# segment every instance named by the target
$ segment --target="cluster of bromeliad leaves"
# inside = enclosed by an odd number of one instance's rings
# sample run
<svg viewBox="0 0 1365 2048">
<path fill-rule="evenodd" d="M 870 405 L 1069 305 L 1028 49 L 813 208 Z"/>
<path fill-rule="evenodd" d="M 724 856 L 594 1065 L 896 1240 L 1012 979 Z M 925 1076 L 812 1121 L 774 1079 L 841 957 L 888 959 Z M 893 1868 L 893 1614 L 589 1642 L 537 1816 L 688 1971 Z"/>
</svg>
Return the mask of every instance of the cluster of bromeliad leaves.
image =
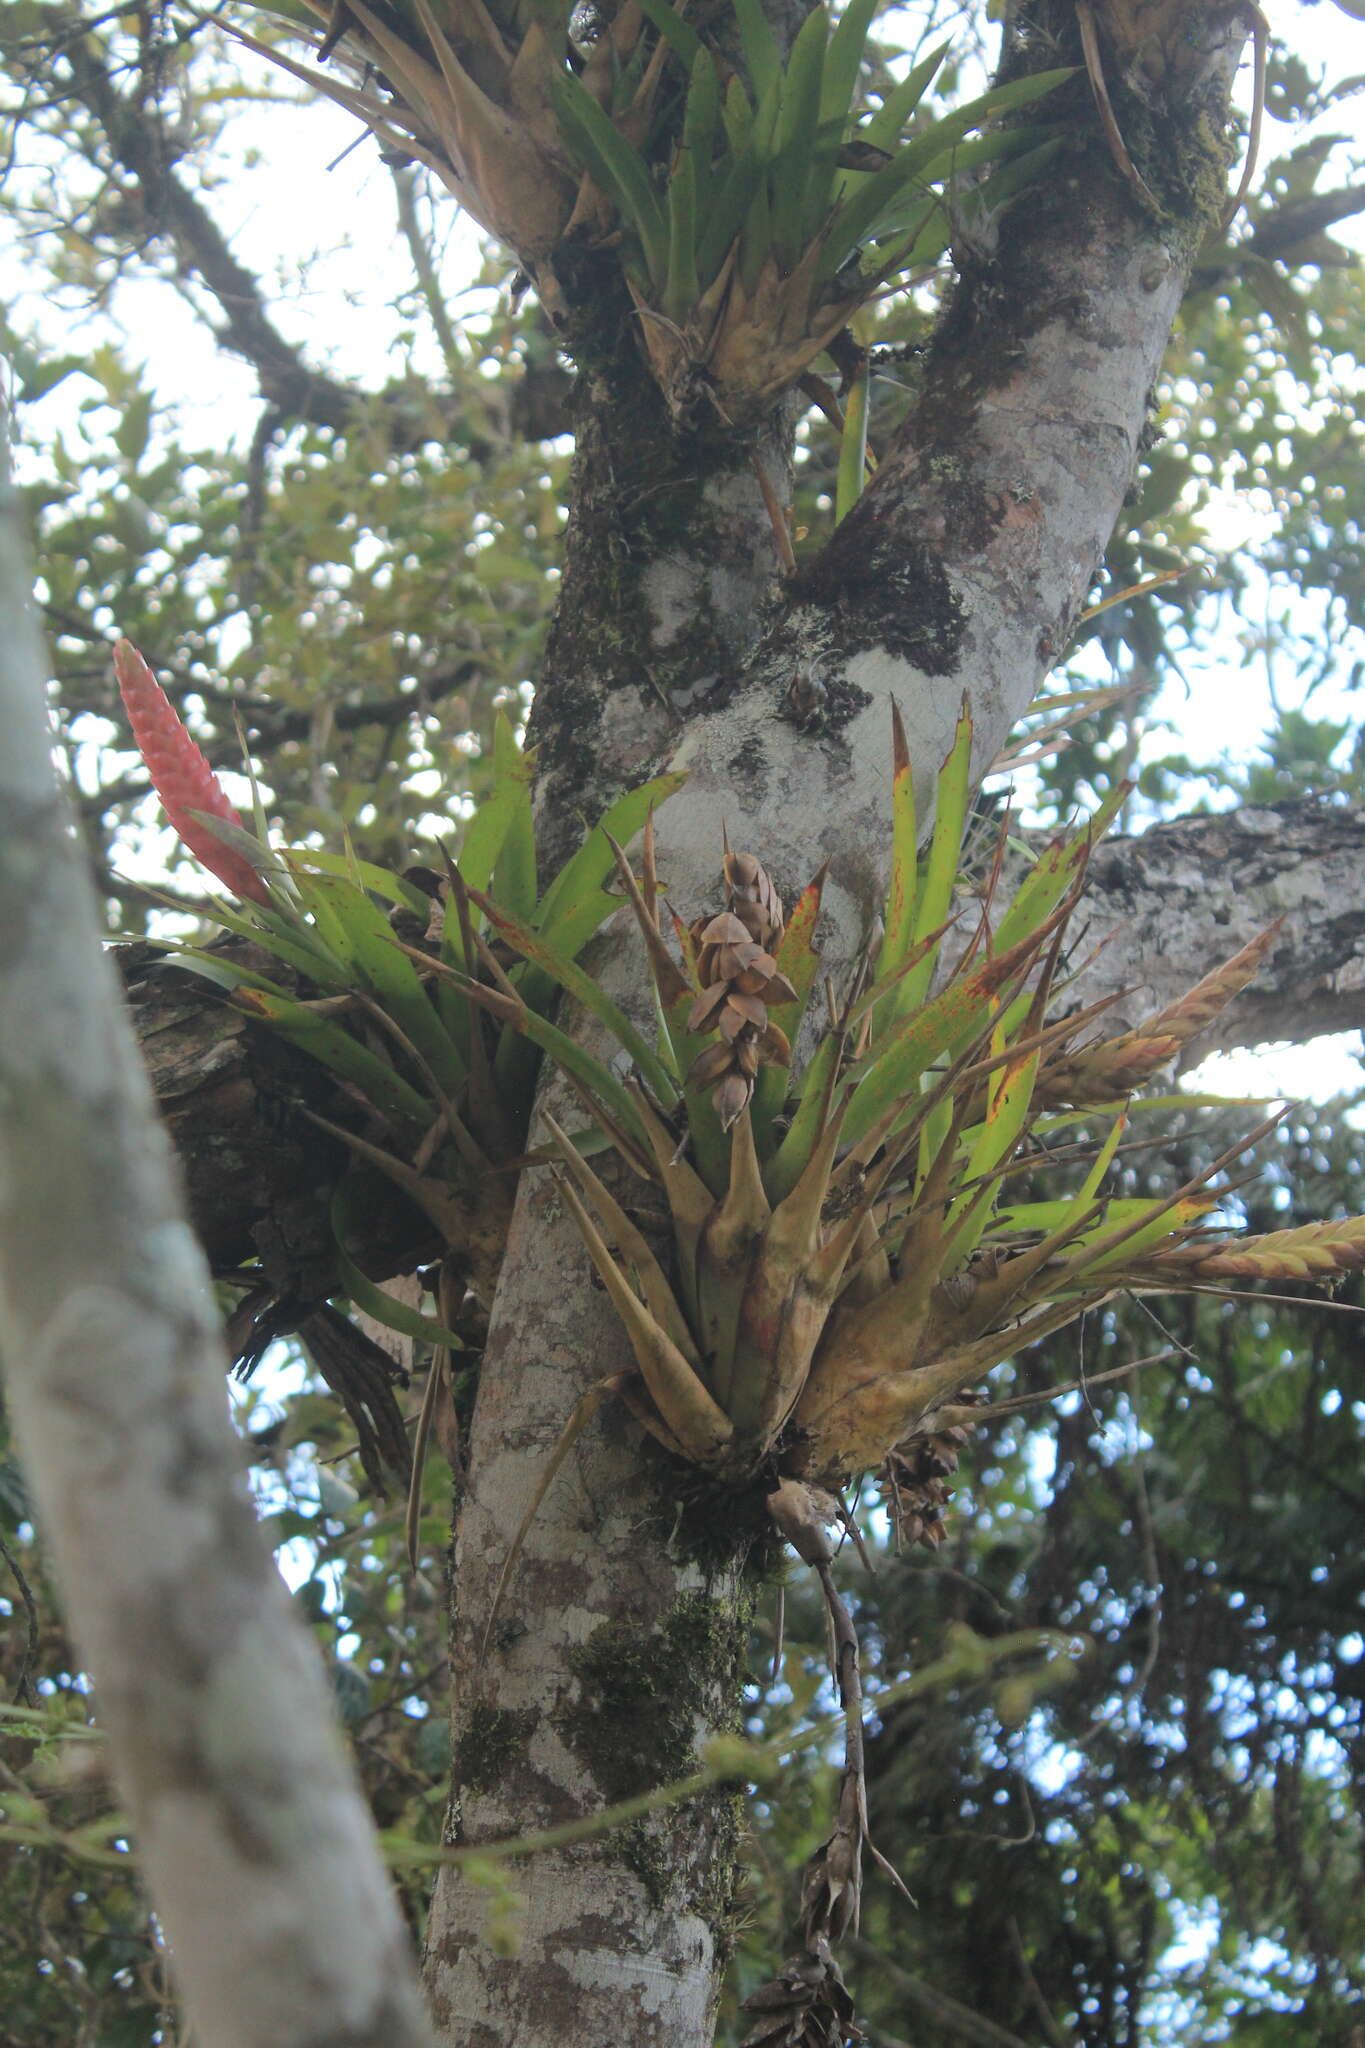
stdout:
<svg viewBox="0 0 1365 2048">
<path fill-rule="evenodd" d="M 699 371 L 728 419 L 766 407 L 804 372 L 868 298 L 908 271 L 936 262 L 973 214 L 998 206 L 1038 176 L 1060 143 L 1051 127 L 991 125 L 1043 98 L 1073 73 L 1066 68 L 1017 79 L 930 121 L 921 108 L 948 48 L 932 52 L 859 123 L 860 84 L 877 0 L 850 0 L 834 24 L 823 5 L 808 14 L 785 61 L 760 0 L 740 0 L 698 28 L 667 0 L 632 0 L 597 15 L 570 0 L 534 7 L 498 0 L 260 0 L 260 10 L 300 29 L 312 23 L 316 53 L 352 66 L 352 81 L 304 66 L 277 45 L 241 38 L 360 117 L 388 148 L 426 162 L 473 216 L 514 251 L 552 310 L 561 299 L 554 260 L 569 242 L 616 249 L 641 317 L 641 338 L 663 392 L 679 411 L 695 397 Z"/>
<path fill-rule="evenodd" d="M 1125 1288 L 1168 1291 L 1248 1279 L 1326 1279 L 1365 1264 L 1365 1221 L 1355 1218 L 1234 1242 L 1200 1229 L 1218 1199 L 1208 1185 L 1271 1126 L 1264 1124 L 1187 1186 L 1156 1200 L 1107 1193 L 1137 1090 L 1150 1082 L 1253 976 L 1277 935 L 1274 925 L 1158 1015 L 1108 1040 L 1088 1035 L 1105 1002 L 1050 1019 L 1090 851 L 1123 799 L 1119 789 L 1076 835 L 1050 842 L 1000 906 L 1003 836 L 965 943 L 952 913 L 969 807 L 971 728 L 965 711 L 938 779 L 933 831 L 921 856 L 911 765 L 896 715 L 889 889 L 879 937 L 840 999 L 824 984 L 825 1016 L 803 1066 L 792 1062 L 817 985 L 821 876 L 804 889 L 790 915 L 757 858 L 725 849 L 726 904 L 687 923 L 660 897 L 651 816 L 684 779 L 665 774 L 619 800 L 544 891 L 538 885 L 527 759 L 507 724 L 499 730 L 496 789 L 467 826 L 457 867 L 398 876 L 346 855 L 275 851 L 244 827 L 141 658 L 124 643 L 116 661 L 131 720 L 168 815 L 189 847 L 242 901 L 213 915 L 287 964 L 303 993 L 214 952 L 178 951 L 231 989 L 235 1004 L 321 1061 L 376 1119 L 383 1142 L 341 1131 L 348 1145 L 402 1186 L 464 1262 L 476 1292 L 491 1297 L 542 1055 L 558 1066 L 591 1119 L 572 1135 L 545 1116 L 562 1194 L 629 1336 L 636 1367 L 592 1392 L 617 1391 L 664 1447 L 733 1485 L 773 1475 L 835 1491 L 866 1471 L 904 1472 L 911 1448 L 971 1421 L 962 1394 L 995 1366 Z M 614 872 L 646 943 L 655 1020 L 643 1029 L 577 957 L 623 896 L 607 889 Z M 664 1192 L 672 1222 L 672 1260 L 665 1264 L 591 1161 L 606 1148 Z M 1009 1181 L 1065 1159 L 1080 1176 L 1070 1196 L 1014 1201 Z M 611 1064 L 553 1020 L 562 992 L 621 1048 Z M 379 1293 L 341 1254 L 347 1287 L 367 1309 Z M 643 832 L 639 877 L 623 848 Z M 453 1341 L 434 1321 L 419 1333 Z"/>
<path fill-rule="evenodd" d="M 1136 1089 L 1152 1080 L 1252 977 L 1277 935 L 1274 925 L 1179 1000 L 1124 1034 L 1090 1043 L 1090 1028 L 1107 1002 L 1048 1020 L 1090 850 L 1123 796 L 1119 790 L 1079 834 L 1048 845 L 1002 908 L 993 901 L 1004 840 L 972 934 L 943 974 L 969 796 L 970 724 L 965 714 L 939 779 L 933 835 L 921 860 L 910 762 L 897 718 L 891 882 L 881 939 L 827 1019 L 799 1076 L 787 1064 L 817 977 L 818 877 L 785 921 L 774 887 L 752 856 L 726 854 L 727 908 L 689 927 L 670 912 L 677 957 L 664 938 L 647 821 L 642 881 L 617 857 L 652 963 L 658 1031 L 652 1047 L 580 969 L 556 977 L 611 1029 L 634 1061 L 637 1079 L 625 1088 L 604 1064 L 585 1076 L 600 1121 L 629 1165 L 662 1185 L 674 1227 L 670 1273 L 586 1157 L 551 1120 L 566 1201 L 630 1337 L 639 1377 L 618 1389 L 665 1447 L 735 1484 L 769 1473 L 834 1492 L 924 1437 L 971 1420 L 961 1393 L 1002 1361 L 1125 1289 L 1169 1291 L 1242 1279 L 1329 1277 L 1365 1264 L 1365 1219 L 1232 1242 L 1199 1228 L 1218 1200 L 1208 1184 L 1272 1126 L 1265 1123 L 1188 1185 L 1158 1200 L 1107 1194 Z M 1080 1178 L 1072 1195 L 1046 1200 L 1011 1200 L 1010 1178 L 1057 1161 L 1059 1137 Z M 502 938 L 555 971 L 512 919 L 493 916 Z M 748 1036 L 756 1055 L 747 1065 L 733 1057 Z"/>
<path fill-rule="evenodd" d="M 681 786 L 681 773 L 664 774 L 618 800 L 548 885 L 539 879 L 530 795 L 534 765 L 502 713 L 494 731 L 494 788 L 464 828 L 459 868 L 394 873 L 354 855 L 271 848 L 258 795 L 254 831 L 249 831 L 140 653 L 122 641 L 114 656 L 129 722 L 169 821 L 199 862 L 238 898 L 238 907 L 214 898 L 205 908 L 222 930 L 263 949 L 287 969 L 286 985 L 223 951 L 177 942 L 170 949 L 181 963 L 228 990 L 234 1005 L 320 1063 L 366 1111 L 367 1127 L 384 1142 L 328 1125 L 354 1152 L 399 1185 L 457 1254 L 464 1280 L 487 1307 L 502 1255 L 516 1178 L 505 1170 L 523 1148 L 536 1076 L 543 1052 L 573 1072 L 584 1056 L 552 1017 L 561 977 L 620 900 L 604 888 L 614 869 L 614 838 L 632 839 L 651 810 Z M 375 1319 L 428 1341 L 458 1343 L 448 1329 L 397 1304 L 356 1267 L 341 1242 L 344 1204 L 337 1205 L 337 1257 L 347 1295 Z M 489 918 L 503 919 L 522 939 L 523 957 L 498 960 L 485 936 Z M 495 1000 L 516 1029 L 497 1029 L 487 1018 Z"/>
</svg>

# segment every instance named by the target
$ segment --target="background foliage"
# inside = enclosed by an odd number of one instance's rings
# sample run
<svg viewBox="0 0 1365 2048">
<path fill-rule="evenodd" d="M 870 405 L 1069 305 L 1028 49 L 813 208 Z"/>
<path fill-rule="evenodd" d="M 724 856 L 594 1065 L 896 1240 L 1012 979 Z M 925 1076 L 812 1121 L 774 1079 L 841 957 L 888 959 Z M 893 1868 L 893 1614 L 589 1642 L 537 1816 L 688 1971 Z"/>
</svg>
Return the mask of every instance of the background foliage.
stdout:
<svg viewBox="0 0 1365 2048">
<path fill-rule="evenodd" d="M 294 96 L 187 10 L 13 3 L 0 24 L 5 100 L 1 340 L 18 378 L 24 479 L 38 529 L 60 731 L 116 929 L 142 930 L 168 845 L 117 722 L 107 644 L 124 630 L 160 669 L 216 766 L 238 763 L 237 707 L 284 835 L 395 862 L 452 833 L 484 784 L 495 708 L 524 706 L 554 594 L 568 453 L 567 372 L 533 303 L 517 308 L 496 258 L 467 289 L 446 205 L 365 143 L 326 180 L 318 167 L 353 138 L 339 117 L 277 104 Z M 1080 1358 L 1088 1375 L 1171 1346 L 1176 1355 L 1127 1379 L 983 1425 L 964 1457 L 945 1542 L 845 1574 L 863 1632 L 869 1691 L 930 1661 L 963 1625 L 984 1636 L 1051 1625 L 1088 1639 L 1067 1687 L 1038 1698 L 1006 1676 L 887 1711 L 871 1742 L 874 1835 L 906 1875 L 919 1912 L 871 1890 L 858 1996 L 878 2039 L 1084 2044 L 1358 2042 L 1362 2037 L 1361 1440 L 1365 1398 L 1358 1324 L 1330 1308 L 1210 1300 L 1092 1318 Z M 1021 783 L 1035 815 L 1056 818 L 1136 770 L 1135 819 L 1205 804 L 1359 800 L 1362 627 L 1358 390 L 1365 298 L 1347 243 L 1365 195 L 1349 138 L 1360 101 L 1317 11 L 1276 22 L 1267 149 L 1248 215 L 1204 255 L 1166 368 L 1152 445 L 1097 597 L 1179 567 L 1181 579 L 1098 613 L 1052 686 L 1123 682 L 1129 692 Z M 129 2044 L 174 2038 L 156 1929 L 136 1888 L 11 1454 L 0 1461 L 0 1663 L 11 1708 L 0 1722 L 0 2041 Z M 443 1566 L 451 1473 L 430 1464 L 422 1570 L 405 1570 L 401 1503 L 367 1495 L 344 1417 L 297 1357 L 240 1396 L 263 1511 L 334 1671 L 338 1700 L 419 1931 L 427 1879 L 416 1855 L 438 1838 L 447 1782 Z M 728 2012 L 782 1953 L 797 1871 L 819 1836 L 835 1763 L 816 1749 L 754 1799 L 748 1889 Z M 1238 1195 L 1253 1229 L 1365 1207 L 1359 1130 L 1339 1103 L 1306 1111 L 1274 1143 L 1263 1183 Z M 870 97 L 948 31 L 957 39 L 926 115 L 977 87 L 990 24 L 939 0 L 888 20 Z M 906 405 L 947 268 L 864 318 L 874 356 L 873 445 Z M 751 1732 L 798 1726 L 825 1705 L 820 1617 L 793 1579 L 780 1676 L 754 1679 Z M 802 428 L 796 521 L 814 543 L 830 526 L 837 444 L 818 412 Z M 298 255 L 281 264 L 260 226 L 290 176 L 305 199 Z M 1077 1376 L 1071 1338 L 1017 1363 L 1018 1392 Z M 1189 1174 L 1191 1155 L 1176 1141 L 1135 1161 L 1133 1193 Z M 956 241 L 958 264 L 989 258 L 989 220 Z M 767 1674 L 775 1625 L 764 1612 L 753 1671 Z"/>
</svg>

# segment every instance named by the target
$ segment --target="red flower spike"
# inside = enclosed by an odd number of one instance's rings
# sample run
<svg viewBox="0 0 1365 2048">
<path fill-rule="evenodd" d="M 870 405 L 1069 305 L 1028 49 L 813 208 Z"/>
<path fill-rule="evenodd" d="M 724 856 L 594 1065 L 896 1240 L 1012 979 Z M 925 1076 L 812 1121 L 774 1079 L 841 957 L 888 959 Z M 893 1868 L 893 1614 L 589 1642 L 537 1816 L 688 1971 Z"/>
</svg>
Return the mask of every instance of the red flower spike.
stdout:
<svg viewBox="0 0 1365 2048">
<path fill-rule="evenodd" d="M 240 826 L 242 821 L 196 742 L 192 739 L 142 655 L 126 640 L 120 640 L 114 648 L 114 667 L 132 733 L 169 823 L 200 864 L 239 898 L 267 904 L 271 901 L 262 878 L 241 855 L 217 839 L 192 813 L 203 812 Z"/>
</svg>

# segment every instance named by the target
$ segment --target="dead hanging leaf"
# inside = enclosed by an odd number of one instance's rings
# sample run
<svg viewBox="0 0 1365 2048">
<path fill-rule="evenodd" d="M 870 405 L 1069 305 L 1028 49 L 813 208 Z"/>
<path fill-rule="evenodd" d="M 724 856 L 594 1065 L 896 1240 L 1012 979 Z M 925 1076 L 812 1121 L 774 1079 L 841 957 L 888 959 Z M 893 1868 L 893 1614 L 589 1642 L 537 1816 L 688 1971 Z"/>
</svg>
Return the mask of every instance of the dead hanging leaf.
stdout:
<svg viewBox="0 0 1365 2048">
<path fill-rule="evenodd" d="M 862 1787 L 859 1778 L 852 1770 L 844 1772 L 834 1830 L 807 1863 L 803 1879 L 802 1926 L 808 1945 L 821 1937 L 834 1943 L 859 1925 L 861 1903 L 863 1830 L 861 1814 Z"/>
<path fill-rule="evenodd" d="M 781 1534 L 806 1563 L 828 1563 L 834 1555 L 834 1545 L 829 1529 L 840 1521 L 838 1502 L 826 1490 L 787 1476 L 767 1496 L 767 1508 Z"/>
<path fill-rule="evenodd" d="M 754 2015 L 755 2021 L 740 2048 L 851 2048 L 867 2039 L 855 2020 L 853 2003 L 827 1944 L 822 1942 L 815 1952 L 791 1959 L 779 1974 L 744 2001 L 744 2012 Z"/>
<path fill-rule="evenodd" d="M 298 1331 L 321 1378 L 340 1399 L 355 1428 L 362 1469 L 373 1493 L 382 1499 L 388 1490 L 384 1471 L 406 1484 L 412 1466 L 404 1420 L 392 1387 L 407 1380 L 386 1350 L 332 1306 L 326 1303 L 301 1322 Z"/>
</svg>

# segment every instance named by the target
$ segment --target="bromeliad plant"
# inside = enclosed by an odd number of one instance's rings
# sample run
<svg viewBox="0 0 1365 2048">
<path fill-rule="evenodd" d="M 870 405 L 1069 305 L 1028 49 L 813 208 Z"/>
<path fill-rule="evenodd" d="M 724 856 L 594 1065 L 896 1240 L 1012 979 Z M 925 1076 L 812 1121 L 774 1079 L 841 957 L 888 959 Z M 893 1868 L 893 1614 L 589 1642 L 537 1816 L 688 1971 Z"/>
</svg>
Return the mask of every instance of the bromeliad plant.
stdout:
<svg viewBox="0 0 1365 2048">
<path fill-rule="evenodd" d="M 959 229 L 1033 182 L 1060 146 L 1050 128 L 989 125 L 1041 99 L 1073 74 L 1061 69 L 1014 82 L 963 105 L 904 139 L 948 53 L 945 43 L 911 71 L 864 124 L 857 121 L 860 76 L 878 0 L 850 0 L 834 24 L 823 5 L 808 13 L 785 64 L 760 0 L 734 0 L 739 66 L 663 0 L 640 0 L 686 78 L 681 117 L 663 141 L 636 146 L 626 108 L 600 100 L 569 70 L 556 81 L 556 103 L 569 147 L 610 202 L 622 236 L 625 277 L 642 318 L 642 338 L 657 380 L 675 413 L 686 413 L 704 387 L 726 419 L 760 414 L 808 369 L 871 297 L 907 273 L 938 262 Z M 997 167 L 965 197 L 954 187 L 992 163 Z"/>
<path fill-rule="evenodd" d="M 350 64 L 352 79 L 333 78 L 238 30 L 240 39 L 358 115 L 388 149 L 426 162 L 467 209 L 514 252 L 553 313 L 564 307 L 557 262 L 572 244 L 616 251 L 640 315 L 641 340 L 666 400 L 682 416 L 704 391 L 730 421 L 761 413 L 800 377 L 870 298 L 907 273 L 937 262 L 958 232 L 1035 180 L 1060 144 L 1049 127 L 992 125 L 1043 98 L 1074 73 L 1063 69 L 1013 81 L 930 121 L 922 105 L 947 53 L 946 43 L 921 63 L 859 124 L 860 81 L 878 0 L 851 0 L 834 23 L 822 5 L 808 15 L 785 62 L 760 0 L 733 0 L 733 10 L 694 25 L 668 0 L 630 0 L 593 16 L 570 0 L 533 8 L 490 0 L 262 0 L 257 9 L 298 30 L 315 20 L 315 54 Z"/>
<path fill-rule="evenodd" d="M 648 825 L 641 878 L 615 853 L 650 959 L 658 1026 L 653 1045 L 582 971 L 556 962 L 544 940 L 486 898 L 489 931 L 560 981 L 613 1031 L 637 1067 L 630 1086 L 578 1050 L 573 1071 L 629 1165 L 662 1185 L 672 1220 L 674 1262 L 668 1271 L 580 1149 L 548 1118 L 566 1203 L 628 1331 L 639 1372 L 630 1402 L 662 1444 L 730 1484 L 783 1475 L 836 1492 L 896 1456 L 992 1367 L 1097 1306 L 1119 1287 L 1167 1288 L 1233 1254 L 1195 1233 L 1217 1200 L 1207 1183 L 1270 1127 L 1265 1124 L 1189 1185 L 1160 1200 L 1123 1199 L 1105 1191 L 1132 1108 L 1127 1102 L 1252 978 L 1279 929 L 1273 925 L 1179 1001 L 1122 1036 L 1090 1044 L 1085 1034 L 1106 1003 L 1049 1022 L 1048 1013 L 1090 850 L 1122 799 L 1118 791 L 1082 832 L 1045 850 L 1002 910 L 993 901 L 1004 850 L 999 851 L 974 933 L 945 978 L 941 973 L 969 794 L 970 723 L 965 714 L 939 780 L 933 839 L 919 860 L 910 763 L 896 717 L 891 881 L 880 940 L 827 1020 L 798 1078 L 790 1056 L 814 987 L 821 878 L 806 888 L 790 920 L 759 861 L 725 849 L 725 906 L 687 926 L 670 913 L 677 955 L 665 939 Z M 1066 1149 L 1086 1167 L 1073 1194 L 1044 1201 L 1011 1201 L 1009 1180 L 1046 1162 L 1055 1135 L 1099 1122 L 1102 1134 Z M 1353 1263 L 1362 1227 L 1326 1226 L 1321 1255 Z M 518 1022 L 505 998 L 463 982 L 468 994 Z"/>
<path fill-rule="evenodd" d="M 248 830 L 138 651 L 121 641 L 114 662 L 130 725 L 170 823 L 201 864 L 239 899 L 237 907 L 212 899 L 205 911 L 221 928 L 274 956 L 296 981 L 290 988 L 221 951 L 168 941 L 173 957 L 229 991 L 231 1003 L 317 1060 L 368 1113 L 369 1135 L 326 1124 L 356 1155 L 394 1180 L 433 1225 L 465 1283 L 487 1309 L 500 1266 L 516 1183 L 508 1167 L 522 1151 L 541 1054 L 573 1065 L 577 1048 L 552 1020 L 558 982 L 533 961 L 497 963 L 499 985 L 515 1008 L 516 1031 L 490 1029 L 486 1009 L 468 999 L 457 979 L 478 972 L 485 914 L 510 918 L 566 970 L 620 900 L 607 891 L 620 838 L 633 838 L 652 808 L 682 785 L 681 773 L 666 774 L 619 799 L 547 887 L 539 881 L 530 794 L 534 763 L 501 713 L 494 734 L 494 789 L 465 826 L 459 861 L 442 877 L 418 868 L 402 876 L 346 853 L 271 848 L 258 795 L 254 832 Z M 356 1268 L 342 1244 L 343 1205 L 337 1206 L 337 1259 L 346 1294 L 369 1313 L 411 1335 L 446 1345 L 456 1341 L 446 1326 L 403 1309 Z"/>
</svg>

